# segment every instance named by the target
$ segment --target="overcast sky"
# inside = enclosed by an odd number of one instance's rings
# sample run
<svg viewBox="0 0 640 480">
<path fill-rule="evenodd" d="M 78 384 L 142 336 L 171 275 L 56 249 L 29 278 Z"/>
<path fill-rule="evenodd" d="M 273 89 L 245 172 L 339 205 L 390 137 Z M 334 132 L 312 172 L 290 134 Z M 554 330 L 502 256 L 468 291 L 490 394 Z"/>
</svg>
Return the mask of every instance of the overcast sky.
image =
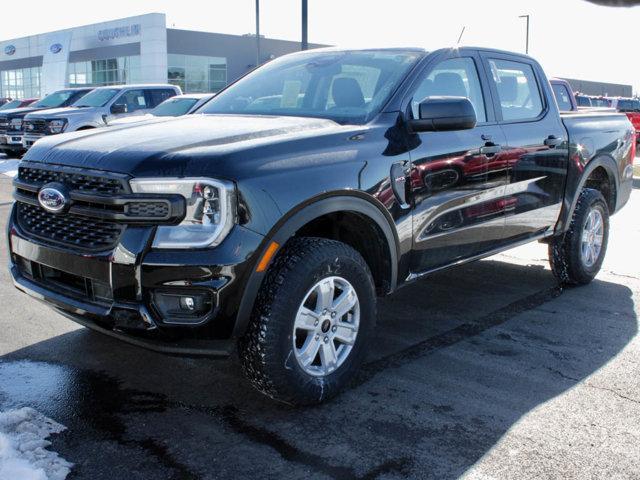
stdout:
<svg viewBox="0 0 640 480">
<path fill-rule="evenodd" d="M 517 17 L 524 14 L 531 14 L 530 53 L 542 63 L 549 75 L 632 84 L 635 92 L 640 92 L 640 7 L 626 8 L 599 7 L 583 0 L 393 0 L 309 0 L 309 41 L 349 47 L 378 46 L 416 46 L 431 49 L 455 45 L 462 28 L 466 28 L 461 44 L 492 47 L 524 52 L 525 46 L 525 20 Z M 169 27 L 237 34 L 255 32 L 255 0 L 111 0 L 107 2 L 86 0 L 59 0 L 55 2 L 41 2 L 31 5 L 38 10 L 19 20 L 1 22 L 0 40 L 4 40 L 138 14 L 153 12 L 166 13 Z M 300 0 L 261 0 L 261 33 L 268 37 L 300 40 Z"/>
</svg>

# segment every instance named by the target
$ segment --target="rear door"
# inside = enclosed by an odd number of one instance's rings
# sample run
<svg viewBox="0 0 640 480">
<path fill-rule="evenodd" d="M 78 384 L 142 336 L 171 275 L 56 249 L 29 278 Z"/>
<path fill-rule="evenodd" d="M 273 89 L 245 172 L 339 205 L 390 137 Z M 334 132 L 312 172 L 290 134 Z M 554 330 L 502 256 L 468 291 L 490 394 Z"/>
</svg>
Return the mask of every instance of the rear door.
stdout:
<svg viewBox="0 0 640 480">
<path fill-rule="evenodd" d="M 561 120 L 549 83 L 538 64 L 530 58 L 482 51 L 483 64 L 490 83 L 495 105 L 496 117 L 506 137 L 505 154 L 507 158 L 506 221 L 506 235 L 513 241 L 552 232 L 558 218 L 562 204 L 568 164 L 567 134 Z"/>
<path fill-rule="evenodd" d="M 410 185 L 414 210 L 413 221 L 413 249 L 411 265 L 412 272 L 419 274 L 492 250 L 504 239 L 504 192 L 507 180 L 505 160 L 501 150 L 506 141 L 495 119 L 488 81 L 481 73 L 480 58 L 475 51 L 466 49 L 445 54 L 428 65 L 411 89 L 410 116 L 417 119 L 419 102 L 430 96 L 460 96 L 469 98 L 475 109 L 478 122 L 474 129 L 456 131 L 415 133 L 410 140 L 411 147 L 411 162 Z"/>
</svg>

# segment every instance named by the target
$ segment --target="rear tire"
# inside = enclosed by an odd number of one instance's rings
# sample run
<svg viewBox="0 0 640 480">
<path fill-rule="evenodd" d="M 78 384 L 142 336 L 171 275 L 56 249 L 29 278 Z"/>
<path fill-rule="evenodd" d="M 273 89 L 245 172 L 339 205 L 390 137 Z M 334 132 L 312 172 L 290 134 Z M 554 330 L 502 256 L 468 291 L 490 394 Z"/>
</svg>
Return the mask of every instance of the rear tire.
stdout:
<svg viewBox="0 0 640 480">
<path fill-rule="evenodd" d="M 563 236 L 555 238 L 549 245 L 549 259 L 552 271 L 561 285 L 584 285 L 592 281 L 599 271 L 606 253 L 609 229 L 609 211 L 605 199 L 599 191 L 592 189 L 585 188 L 581 193 L 576 206 L 569 229 Z"/>
<path fill-rule="evenodd" d="M 319 238 L 303 237 L 290 240 L 272 264 L 261 287 L 247 332 L 239 343 L 239 352 L 244 373 L 256 389 L 276 400 L 295 405 L 318 404 L 336 395 L 352 378 L 364 359 L 368 344 L 373 334 L 376 316 L 376 300 L 373 280 L 367 264 L 358 252 L 342 242 Z"/>
</svg>

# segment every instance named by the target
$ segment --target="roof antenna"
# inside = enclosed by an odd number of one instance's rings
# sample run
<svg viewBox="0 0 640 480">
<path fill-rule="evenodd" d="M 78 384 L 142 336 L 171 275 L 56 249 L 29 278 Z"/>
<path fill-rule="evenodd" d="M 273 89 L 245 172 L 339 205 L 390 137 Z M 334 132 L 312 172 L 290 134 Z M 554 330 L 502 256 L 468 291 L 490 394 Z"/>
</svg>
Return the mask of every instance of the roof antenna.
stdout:
<svg viewBox="0 0 640 480">
<path fill-rule="evenodd" d="M 458 39 L 457 42 L 456 46 L 459 46 L 461 40 L 465 31 L 466 27 L 467 26 L 463 26 L 462 30 L 461 31 Z"/>
</svg>

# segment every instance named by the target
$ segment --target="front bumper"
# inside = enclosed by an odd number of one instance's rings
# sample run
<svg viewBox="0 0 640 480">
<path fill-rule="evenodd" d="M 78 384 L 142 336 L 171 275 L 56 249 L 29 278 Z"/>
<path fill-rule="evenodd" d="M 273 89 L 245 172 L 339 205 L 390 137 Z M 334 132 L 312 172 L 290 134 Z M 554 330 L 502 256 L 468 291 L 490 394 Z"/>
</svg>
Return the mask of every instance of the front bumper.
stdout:
<svg viewBox="0 0 640 480">
<path fill-rule="evenodd" d="M 0 135 L 0 151 L 7 151 L 20 152 L 24 151 L 23 142 L 23 134 L 18 134 L 7 133 Z"/>
<path fill-rule="evenodd" d="M 163 251 L 150 249 L 153 227 L 128 227 L 115 250 L 95 254 L 86 254 L 47 244 L 28 237 L 15 222 L 15 207 L 8 226 L 10 250 L 10 269 L 14 284 L 18 289 L 51 306 L 67 317 L 81 324 L 142 347 L 170 354 L 220 356 L 229 355 L 234 347 L 233 333 L 238 307 L 255 253 L 263 237 L 240 226 L 236 226 L 222 244 L 214 249 L 203 250 Z M 203 322 L 195 324 L 178 324 L 166 321 L 154 304 L 154 292 L 173 291 L 186 294 L 190 292 L 208 292 L 213 300 L 211 310 Z M 96 295 L 97 291 L 110 291 L 109 295 Z"/>
<path fill-rule="evenodd" d="M 23 136 L 22 141 L 23 149 L 28 150 L 36 141 L 45 136 L 45 134 L 30 134 L 28 133 Z"/>
</svg>

